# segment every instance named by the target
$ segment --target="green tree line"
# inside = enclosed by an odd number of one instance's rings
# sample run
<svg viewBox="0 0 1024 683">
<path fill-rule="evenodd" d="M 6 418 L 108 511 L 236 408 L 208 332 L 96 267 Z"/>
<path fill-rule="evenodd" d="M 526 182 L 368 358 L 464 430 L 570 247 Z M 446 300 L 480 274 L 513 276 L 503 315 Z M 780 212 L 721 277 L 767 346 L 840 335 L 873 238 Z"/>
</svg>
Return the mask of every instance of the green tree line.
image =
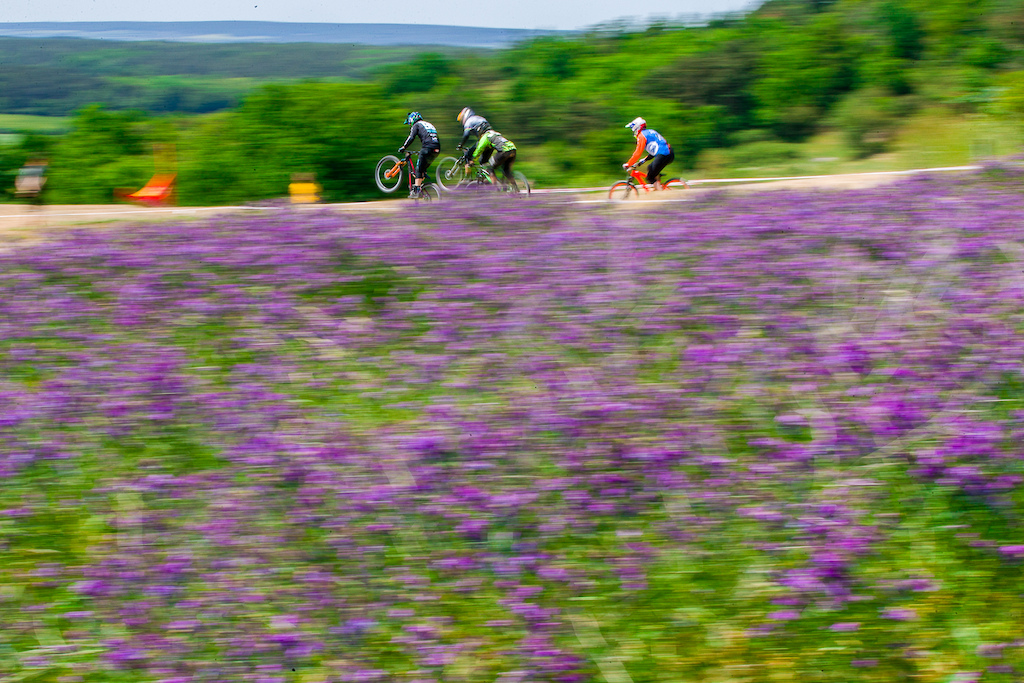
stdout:
<svg viewBox="0 0 1024 683">
<path fill-rule="evenodd" d="M 314 43 L 238 43 L 222 44 L 155 42 L 117 42 L 96 40 L 0 38 L 0 113 L 66 116 L 96 102 L 116 110 L 137 109 L 153 113 L 207 113 L 236 107 L 247 94 L 265 83 L 315 79 L 355 82 L 370 80 L 378 75 L 383 68 L 415 58 L 424 48 L 415 46 L 374 46 Z M 486 50 L 451 47 L 436 48 L 448 57 L 471 56 Z"/>
<path fill-rule="evenodd" d="M 958 113 L 993 112 L 1014 121 L 1024 113 L 1024 6 L 1014 0 L 770 0 L 748 14 L 685 27 L 663 23 L 638 28 L 608 26 L 565 38 L 539 38 L 502 50 L 463 56 L 430 52 L 380 69 L 362 83 L 313 81 L 262 85 L 228 110 L 201 116 L 157 116 L 92 106 L 78 112 L 72 133 L 51 141 L 52 202 L 108 201 L 113 187 L 141 185 L 153 171 L 151 144 L 172 142 L 179 152 L 179 198 L 184 204 L 250 201 L 281 196 L 292 171 L 315 171 L 330 201 L 377 196 L 370 179 L 375 161 L 405 139 L 404 113 L 415 109 L 438 126 L 445 151 L 451 153 L 461 132 L 454 118 L 462 106 L 472 106 L 519 145 L 522 166 L 542 184 L 569 185 L 607 179 L 630 152 L 633 143 L 623 124 L 642 115 L 674 144 L 678 165 L 688 168 L 705 149 L 753 145 L 761 151 L 804 140 L 827 126 L 841 131 L 853 155 L 867 156 L 884 150 L 903 119 L 923 106 L 941 106 Z M 13 163 L 21 152 L 8 148 L 3 158 Z"/>
</svg>

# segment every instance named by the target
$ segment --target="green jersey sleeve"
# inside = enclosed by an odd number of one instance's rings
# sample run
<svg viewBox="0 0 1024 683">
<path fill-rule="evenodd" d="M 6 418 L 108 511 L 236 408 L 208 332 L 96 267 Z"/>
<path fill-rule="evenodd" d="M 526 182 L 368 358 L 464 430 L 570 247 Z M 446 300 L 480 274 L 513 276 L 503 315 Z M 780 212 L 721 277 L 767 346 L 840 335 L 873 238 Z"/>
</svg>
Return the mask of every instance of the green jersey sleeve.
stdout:
<svg viewBox="0 0 1024 683">
<path fill-rule="evenodd" d="M 478 141 L 472 157 L 474 162 L 478 159 L 484 150 L 491 145 L 491 131 L 488 131 L 480 137 Z"/>
</svg>

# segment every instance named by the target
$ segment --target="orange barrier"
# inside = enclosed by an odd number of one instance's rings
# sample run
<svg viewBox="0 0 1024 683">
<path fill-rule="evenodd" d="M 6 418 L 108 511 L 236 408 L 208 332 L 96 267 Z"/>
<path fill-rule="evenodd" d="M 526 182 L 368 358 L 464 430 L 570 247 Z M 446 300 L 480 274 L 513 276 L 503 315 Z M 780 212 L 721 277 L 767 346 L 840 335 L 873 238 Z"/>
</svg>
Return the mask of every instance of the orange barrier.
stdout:
<svg viewBox="0 0 1024 683">
<path fill-rule="evenodd" d="M 176 199 L 174 185 L 176 174 L 156 174 L 149 180 L 145 186 L 134 192 L 119 189 L 114 191 L 115 198 L 122 200 L 136 202 L 154 206 L 170 206 L 175 204 Z"/>
</svg>

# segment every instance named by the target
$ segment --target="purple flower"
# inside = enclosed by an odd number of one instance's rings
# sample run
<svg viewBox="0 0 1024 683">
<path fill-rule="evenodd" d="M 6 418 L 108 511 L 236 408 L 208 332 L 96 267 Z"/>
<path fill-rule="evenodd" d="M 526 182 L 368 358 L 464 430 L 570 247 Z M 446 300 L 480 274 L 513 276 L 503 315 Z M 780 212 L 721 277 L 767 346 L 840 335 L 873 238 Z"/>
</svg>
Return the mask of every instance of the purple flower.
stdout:
<svg viewBox="0 0 1024 683">
<path fill-rule="evenodd" d="M 982 674 L 979 672 L 958 672 L 950 679 L 951 683 L 977 683 L 981 680 Z"/>
<path fill-rule="evenodd" d="M 1012 674 L 1016 672 L 1016 670 L 1013 666 L 1009 665 L 1002 664 L 1000 665 L 992 665 L 987 667 L 986 671 L 990 673 L 1005 674 Z"/>
<path fill-rule="evenodd" d="M 857 659 L 851 661 L 851 666 L 855 668 L 874 668 L 878 666 L 878 659 Z"/>
<path fill-rule="evenodd" d="M 881 612 L 882 618 L 898 621 L 909 621 L 916 620 L 918 616 L 915 610 L 908 608 L 887 608 Z"/>
<path fill-rule="evenodd" d="M 781 621 L 794 620 L 800 618 L 800 612 L 796 610 L 778 610 L 768 614 L 768 618 L 777 621 Z"/>
<path fill-rule="evenodd" d="M 860 627 L 860 622 L 838 622 L 833 624 L 829 627 L 832 631 L 845 633 L 858 631 Z"/>
</svg>

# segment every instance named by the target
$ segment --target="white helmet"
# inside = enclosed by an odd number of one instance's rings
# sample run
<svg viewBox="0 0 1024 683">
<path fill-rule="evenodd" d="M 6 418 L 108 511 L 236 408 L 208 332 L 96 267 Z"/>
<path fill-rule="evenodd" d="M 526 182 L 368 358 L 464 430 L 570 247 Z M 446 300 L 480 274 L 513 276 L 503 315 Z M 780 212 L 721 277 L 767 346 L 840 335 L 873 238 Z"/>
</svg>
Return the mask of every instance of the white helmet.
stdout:
<svg viewBox="0 0 1024 683">
<path fill-rule="evenodd" d="M 625 126 L 631 130 L 635 134 L 642 130 L 646 128 L 646 121 L 641 117 L 637 117 Z"/>
</svg>

